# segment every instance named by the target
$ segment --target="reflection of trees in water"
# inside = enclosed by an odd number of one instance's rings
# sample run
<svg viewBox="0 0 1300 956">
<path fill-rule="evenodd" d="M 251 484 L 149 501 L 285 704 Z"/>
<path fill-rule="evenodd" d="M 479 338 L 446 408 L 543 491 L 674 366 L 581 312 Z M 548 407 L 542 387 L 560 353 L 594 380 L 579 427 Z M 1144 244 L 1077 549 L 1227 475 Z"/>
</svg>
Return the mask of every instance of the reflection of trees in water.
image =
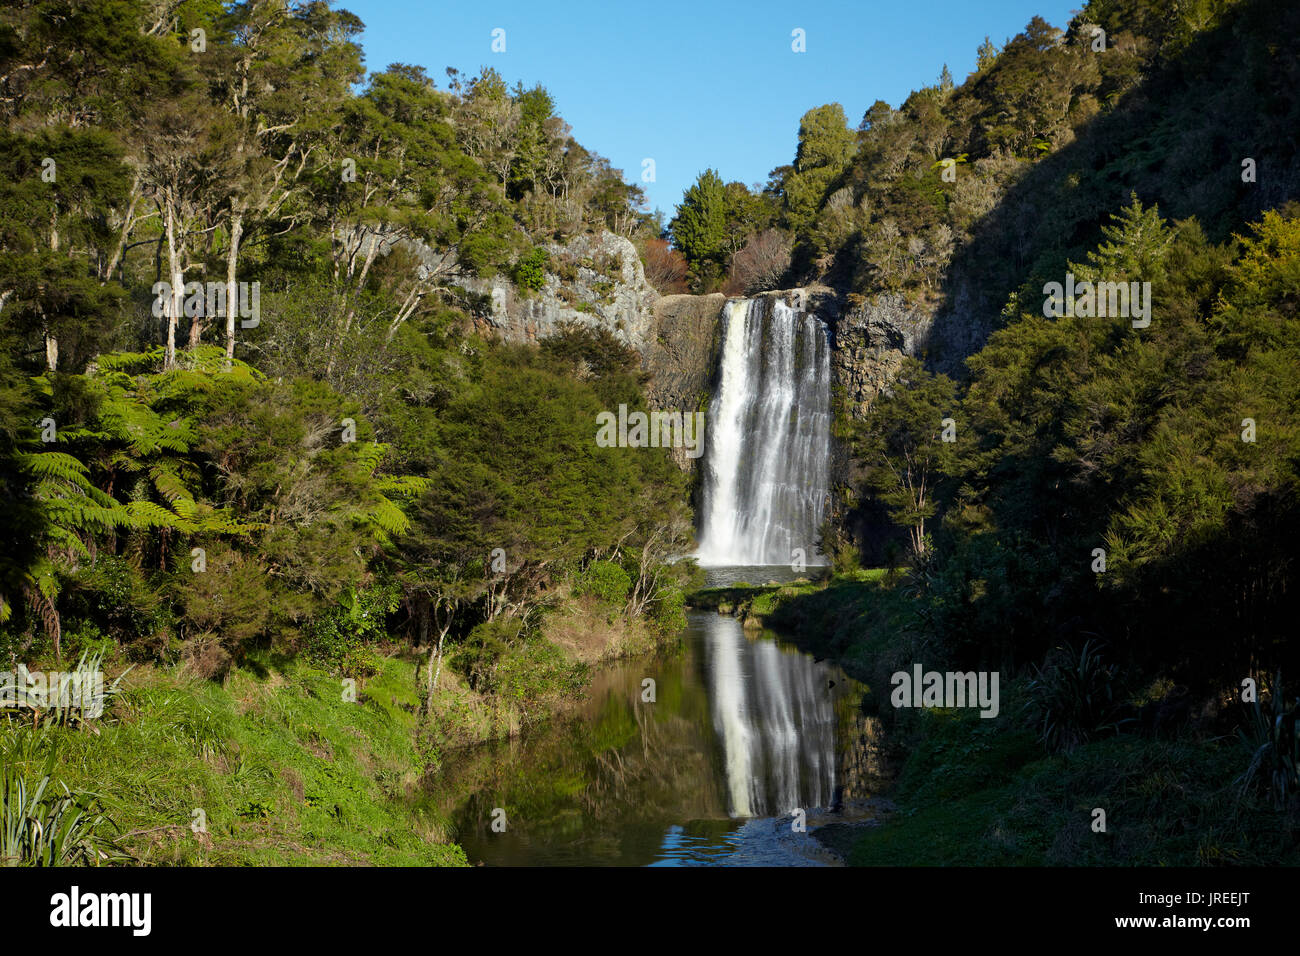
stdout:
<svg viewBox="0 0 1300 956">
<path fill-rule="evenodd" d="M 862 799 L 879 794 L 892 772 L 885 753 L 882 724 L 878 717 L 864 714 L 854 701 L 851 706 L 842 709 L 837 749 L 837 764 L 841 769 L 839 784 L 842 788 L 841 799 Z"/>
<path fill-rule="evenodd" d="M 695 820 L 729 821 L 722 749 L 715 732 L 704 665 L 696 647 L 678 656 L 623 664 L 595 676 L 588 705 L 580 716 L 550 722 L 523 738 L 486 744 L 446 756 L 443 771 L 430 777 L 426 785 L 446 814 L 457 822 L 456 838 L 472 858 L 500 862 L 598 862 L 647 863 L 656 856 L 668 826 Z M 840 740 L 860 738 L 866 720 L 857 708 L 861 688 L 835 670 L 835 722 Z M 852 769 L 862 761 L 836 754 L 836 765 L 849 768 L 854 794 L 863 775 Z M 650 675 L 656 680 L 657 702 L 641 702 L 641 680 Z M 491 832 L 492 812 L 497 806 L 507 810 L 507 832 Z"/>
<path fill-rule="evenodd" d="M 459 822 L 457 839 L 466 844 L 491 839 L 507 842 L 513 832 L 538 843 L 580 838 L 586 843 L 603 843 L 631 821 L 642 823 L 680 822 L 683 813 L 704 816 L 725 815 L 709 762 L 712 751 L 708 737 L 707 698 L 698 681 L 686 675 L 687 661 L 680 657 L 628 664 L 609 670 L 592 683 L 592 705 L 582 717 L 553 721 L 524 738 L 487 744 L 461 751 L 446 760 L 444 770 L 427 780 L 445 811 Z M 657 702 L 641 703 L 641 678 L 652 674 L 657 681 Z M 504 806 L 509 824 L 506 835 L 491 832 L 492 809 Z"/>
<path fill-rule="evenodd" d="M 725 816 L 725 807 L 712 765 L 712 745 L 698 719 L 651 710 L 659 704 L 639 704 L 628 709 L 636 727 L 634 739 L 621 746 L 595 751 L 592 755 L 592 772 L 581 796 L 582 807 L 593 820 L 618 819 L 630 810 L 643 818 L 677 822 L 686 817 Z"/>
</svg>

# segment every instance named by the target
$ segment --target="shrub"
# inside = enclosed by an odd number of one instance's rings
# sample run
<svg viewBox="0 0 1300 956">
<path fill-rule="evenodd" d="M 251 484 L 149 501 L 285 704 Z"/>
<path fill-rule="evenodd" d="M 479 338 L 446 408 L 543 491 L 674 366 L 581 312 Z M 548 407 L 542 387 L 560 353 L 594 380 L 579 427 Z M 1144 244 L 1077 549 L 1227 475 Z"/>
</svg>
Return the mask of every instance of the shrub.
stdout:
<svg viewBox="0 0 1300 956">
<path fill-rule="evenodd" d="M 518 641 L 520 629 L 518 621 L 499 620 L 485 621 L 475 626 L 467 636 L 458 651 L 450 658 L 450 666 L 465 677 L 473 691 L 482 694 L 494 694 L 500 685 L 498 670 L 504 660 L 509 659 L 511 647 Z"/>
<path fill-rule="evenodd" d="M 546 697 L 573 695 L 580 691 L 587 681 L 590 672 L 588 665 L 567 660 L 559 648 L 542 639 L 534 637 L 526 642 L 518 651 L 502 658 L 499 662 L 496 672 L 495 690 L 502 698 L 515 704 L 526 719 Z"/>
<path fill-rule="evenodd" d="M 766 229 L 750 237 L 746 245 L 734 254 L 731 264 L 731 278 L 741 294 L 750 294 L 779 287 L 791 264 L 791 240 L 777 229 Z"/>
<path fill-rule="evenodd" d="M 667 587 L 656 596 L 650 607 L 650 618 L 661 632 L 667 634 L 681 630 L 686 626 L 685 605 L 685 591 L 677 587 Z"/>
<path fill-rule="evenodd" d="M 661 294 L 667 295 L 688 292 L 689 288 L 686 281 L 688 267 L 685 259 L 680 252 L 670 247 L 666 240 L 654 238 L 646 240 L 640 244 L 640 254 L 643 261 L 646 280 Z"/>
<path fill-rule="evenodd" d="M 152 635 L 171 628 L 173 620 L 169 603 L 152 578 L 125 558 L 101 551 L 92 563 L 83 566 L 71 575 L 61 599 L 61 611 L 70 631 L 80 632 L 94 643 L 97 633 L 117 635 L 128 640 Z"/>
<path fill-rule="evenodd" d="M 326 614 L 312 622 L 307 631 L 306 653 L 308 657 L 333 669 L 348 677 L 361 678 L 373 676 L 379 670 L 376 656 L 369 646 L 387 637 L 387 615 L 395 611 L 400 601 L 399 590 L 388 582 L 361 588 L 346 588 L 340 596 L 337 605 Z"/>
<path fill-rule="evenodd" d="M 513 271 L 513 279 L 519 287 L 538 291 L 545 287 L 546 267 L 549 260 L 549 253 L 544 249 L 536 246 L 532 251 L 520 257 L 515 264 Z"/>
<path fill-rule="evenodd" d="M 1267 790 L 1276 808 L 1285 808 L 1300 789 L 1300 740 L 1296 732 L 1297 719 L 1300 714 L 1300 699 L 1287 708 L 1280 673 L 1275 677 L 1266 706 L 1256 699 L 1248 713 L 1248 728 L 1238 730 L 1239 739 L 1250 753 L 1250 761 L 1246 769 L 1237 780 L 1243 795 L 1255 785 Z"/>
<path fill-rule="evenodd" d="M 1103 730 L 1114 728 L 1119 706 L 1113 690 L 1114 667 L 1103 662 L 1099 646 L 1090 638 L 1078 652 L 1068 643 L 1047 670 L 1038 669 L 1029 685 L 1031 705 L 1037 716 L 1042 741 L 1051 752 L 1069 751 L 1090 740 Z"/>
<path fill-rule="evenodd" d="M 578 575 L 574 588 L 574 593 L 579 595 L 590 594 L 612 604 L 621 604 L 626 601 L 631 585 L 631 580 L 627 573 L 619 564 L 609 561 L 593 561 Z"/>
<path fill-rule="evenodd" d="M 93 796 L 79 791 L 74 793 L 63 784 L 52 786 L 52 775 L 57 750 L 51 745 L 40 780 L 34 783 L 10 759 L 13 748 L 21 745 L 12 734 L 3 746 L 5 759 L 0 764 L 0 859 L 5 865 L 57 866 L 74 865 L 85 866 L 125 857 L 105 831 L 113 825 L 98 809 Z"/>
<path fill-rule="evenodd" d="M 222 545 L 208 548 L 206 573 L 181 575 L 175 579 L 175 586 L 186 643 L 185 657 L 190 664 L 201 658 L 209 663 L 204 668 L 212 671 L 211 676 L 222 675 L 227 665 L 220 662 L 228 658 L 237 660 L 248 648 L 268 634 L 273 624 L 274 593 L 260 564 L 235 549 Z M 222 653 L 207 649 L 209 635 L 218 635 Z"/>
</svg>

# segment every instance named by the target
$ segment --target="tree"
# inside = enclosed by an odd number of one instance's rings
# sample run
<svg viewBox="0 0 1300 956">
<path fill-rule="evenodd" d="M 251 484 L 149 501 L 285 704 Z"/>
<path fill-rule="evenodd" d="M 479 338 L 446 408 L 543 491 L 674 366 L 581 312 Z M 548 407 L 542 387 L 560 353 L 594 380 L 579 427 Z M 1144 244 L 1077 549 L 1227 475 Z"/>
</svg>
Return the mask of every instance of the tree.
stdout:
<svg viewBox="0 0 1300 956">
<path fill-rule="evenodd" d="M 785 221 L 798 234 L 810 224 L 829 193 L 831 186 L 845 171 L 854 153 L 856 137 L 848 127 L 842 106 L 836 103 L 815 108 L 805 113 L 800 122 L 798 146 L 793 170 L 784 181 Z"/>
<path fill-rule="evenodd" d="M 166 249 L 166 275 L 156 277 L 170 285 L 170 294 L 162 304 L 166 319 L 165 364 L 168 369 L 176 366 L 176 339 L 184 298 L 187 273 L 203 264 L 199 239 L 211 233 L 211 226 L 231 178 L 239 174 L 239 164 L 233 150 L 232 123 L 212 120 L 206 99 L 191 87 L 173 99 L 164 101 L 142 123 L 143 144 L 140 160 L 145 193 L 153 199 L 164 227 L 158 243 Z"/>
<path fill-rule="evenodd" d="M 788 236 L 779 230 L 770 228 L 752 235 L 746 245 L 733 256 L 731 270 L 732 277 L 739 290 L 748 295 L 761 291 L 777 288 L 791 266 L 791 244 Z"/>
<path fill-rule="evenodd" d="M 955 441 L 945 440 L 945 432 L 956 439 L 955 384 L 945 376 L 927 373 L 916 359 L 907 358 L 890 393 L 875 400 L 867 420 L 860 425 L 856 444 L 857 456 L 865 466 L 868 487 L 887 508 L 894 522 L 908 530 L 913 555 L 924 556 L 928 545 L 926 523 L 938 512 L 940 480 L 953 469 Z"/>
<path fill-rule="evenodd" d="M 60 342 L 64 347 L 64 368 L 96 352 L 123 292 L 118 283 L 102 284 L 98 272 L 115 239 L 108 222 L 125 203 L 127 176 L 120 147 L 110 135 L 98 129 L 47 128 L 31 136 L 0 130 L 0 296 L 0 321 L 42 353 L 47 371 L 60 368 Z"/>
<path fill-rule="evenodd" d="M 998 49 L 991 41 L 987 34 L 983 42 L 978 49 L 977 54 L 977 71 L 982 72 L 991 67 L 994 63 L 998 55 Z"/>
<path fill-rule="evenodd" d="M 317 5 L 294 7 L 276 0 L 245 0 L 226 9 L 219 28 L 231 38 L 206 59 L 213 87 L 221 90 L 221 104 L 233 115 L 236 164 L 226 198 L 226 363 L 233 361 L 238 300 L 236 291 L 241 244 L 268 229 L 286 230 L 306 218 L 310 207 L 306 202 L 295 203 L 310 157 L 326 148 L 329 131 L 337 122 L 340 109 L 350 93 L 349 85 L 362 77 L 360 50 L 351 39 L 361 28 L 354 16 Z M 197 326 L 190 339 L 197 343 Z"/>
<path fill-rule="evenodd" d="M 700 289 L 720 275 L 725 263 L 727 234 L 726 230 L 728 205 L 726 190 L 721 178 L 715 170 L 709 169 L 699 175 L 695 184 L 688 188 L 674 218 L 669 225 L 669 231 L 674 247 L 682 253 L 693 275 L 695 288 Z"/>
<path fill-rule="evenodd" d="M 669 246 L 667 240 L 659 238 L 649 238 L 640 243 L 640 253 L 644 268 L 646 279 L 660 294 L 676 294 L 688 292 L 687 277 L 688 265 L 685 259 L 679 251 Z"/>
</svg>

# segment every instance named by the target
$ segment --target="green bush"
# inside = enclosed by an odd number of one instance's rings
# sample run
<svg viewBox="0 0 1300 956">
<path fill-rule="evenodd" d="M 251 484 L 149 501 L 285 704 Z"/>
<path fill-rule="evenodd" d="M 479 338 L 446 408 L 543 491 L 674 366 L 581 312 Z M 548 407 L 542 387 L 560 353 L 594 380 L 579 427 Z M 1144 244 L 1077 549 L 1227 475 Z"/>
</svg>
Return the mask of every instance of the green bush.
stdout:
<svg viewBox="0 0 1300 956">
<path fill-rule="evenodd" d="M 341 594 L 337 605 L 325 615 L 313 621 L 307 632 L 306 653 L 308 657 L 328 666 L 346 676 L 356 678 L 371 677 L 378 669 L 377 656 L 369 646 L 387 637 L 386 616 L 397 608 L 401 597 L 395 586 L 386 583 L 358 589 L 348 588 Z"/>
<path fill-rule="evenodd" d="M 527 641 L 522 649 L 501 659 L 497 669 L 497 692 L 500 697 L 517 705 L 526 719 L 548 697 L 574 695 L 584 687 L 589 677 L 589 665 L 569 661 L 557 647 L 537 637 Z"/>
<path fill-rule="evenodd" d="M 83 631 L 92 639 L 96 632 L 114 635 L 124 641 L 150 636 L 173 627 L 173 614 L 164 593 L 157 585 L 157 580 L 122 557 L 101 551 L 94 560 L 72 573 L 61 596 L 61 612 L 65 621 L 65 630 Z"/>
<path fill-rule="evenodd" d="M 1247 712 L 1247 726 L 1237 730 L 1239 739 L 1250 755 L 1249 767 L 1236 779 L 1242 796 L 1253 787 L 1267 790 L 1275 807 L 1285 808 L 1300 789 L 1300 737 L 1296 732 L 1297 721 L 1300 716 L 1300 700 L 1288 708 L 1280 673 L 1275 676 L 1267 701 L 1263 704 L 1257 698 Z"/>
<path fill-rule="evenodd" d="M 1091 638 L 1077 651 L 1069 644 L 1058 650 L 1055 661 L 1045 669 L 1036 669 L 1034 678 L 1030 683 L 1031 707 L 1037 719 L 1042 740 L 1050 752 L 1068 752 L 1105 731 L 1116 729 L 1119 704 L 1114 686 L 1116 676 L 1115 667 L 1103 661 L 1098 645 Z"/>
<path fill-rule="evenodd" d="M 649 614 L 656 627 L 663 633 L 671 633 L 681 630 L 686 626 L 685 605 L 686 596 L 685 591 L 677 587 L 666 587 L 649 606 Z"/>
<path fill-rule="evenodd" d="M 520 257 L 515 264 L 513 271 L 513 278 L 518 286 L 539 292 L 545 285 L 546 269 L 549 259 L 549 253 L 544 249 L 536 246 L 532 251 Z"/>
<path fill-rule="evenodd" d="M 518 621 L 498 620 L 481 622 L 471 630 L 458 650 L 450 659 L 450 666 L 464 676 L 473 690 L 481 694 L 496 693 L 500 685 L 498 670 L 504 659 L 509 660 L 512 646 L 518 642 L 520 628 Z"/>
<path fill-rule="evenodd" d="M 593 561 L 577 577 L 573 593 L 580 595 L 589 594 L 613 604 L 621 604 L 626 601 L 631 585 L 631 580 L 628 574 L 619 564 L 609 561 Z"/>
<path fill-rule="evenodd" d="M 94 795 L 71 791 L 62 783 L 53 784 L 52 775 L 56 760 L 56 747 L 51 743 L 40 779 L 28 778 L 18 766 L 11 766 L 8 757 L 15 748 L 30 749 L 39 744 L 22 731 L 11 731 L 0 747 L 6 758 L 0 769 L 0 853 L 4 865 L 59 866 L 89 866 L 125 858 L 108 833 L 114 825 L 100 812 Z"/>
<path fill-rule="evenodd" d="M 68 657 L 77 656 L 83 652 L 94 655 L 111 657 L 117 650 L 117 643 L 111 636 L 104 633 L 95 621 L 83 620 L 74 623 L 72 627 L 65 629 L 62 638 L 62 651 Z"/>
</svg>

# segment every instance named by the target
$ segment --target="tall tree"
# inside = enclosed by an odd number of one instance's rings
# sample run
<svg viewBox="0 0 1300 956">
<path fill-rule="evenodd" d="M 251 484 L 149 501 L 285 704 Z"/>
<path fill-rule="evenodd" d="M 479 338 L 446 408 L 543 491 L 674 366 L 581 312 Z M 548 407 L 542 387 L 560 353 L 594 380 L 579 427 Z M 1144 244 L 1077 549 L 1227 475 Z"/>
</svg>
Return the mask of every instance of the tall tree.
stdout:
<svg viewBox="0 0 1300 956">
<path fill-rule="evenodd" d="M 682 253 L 693 273 L 698 287 L 720 274 L 724 263 L 727 237 L 726 229 L 728 204 L 726 190 L 721 178 L 715 170 L 709 168 L 699 175 L 695 184 L 688 188 L 668 228 L 674 247 Z"/>
<path fill-rule="evenodd" d="M 891 394 L 876 399 L 867 418 L 859 427 L 857 453 L 866 468 L 867 483 L 888 509 L 895 523 L 907 529 L 914 555 L 925 555 L 929 542 L 925 524 L 937 514 L 940 481 L 953 469 L 958 434 L 955 403 L 955 384 L 945 376 L 928 373 L 916 359 L 906 359 Z"/>
</svg>

